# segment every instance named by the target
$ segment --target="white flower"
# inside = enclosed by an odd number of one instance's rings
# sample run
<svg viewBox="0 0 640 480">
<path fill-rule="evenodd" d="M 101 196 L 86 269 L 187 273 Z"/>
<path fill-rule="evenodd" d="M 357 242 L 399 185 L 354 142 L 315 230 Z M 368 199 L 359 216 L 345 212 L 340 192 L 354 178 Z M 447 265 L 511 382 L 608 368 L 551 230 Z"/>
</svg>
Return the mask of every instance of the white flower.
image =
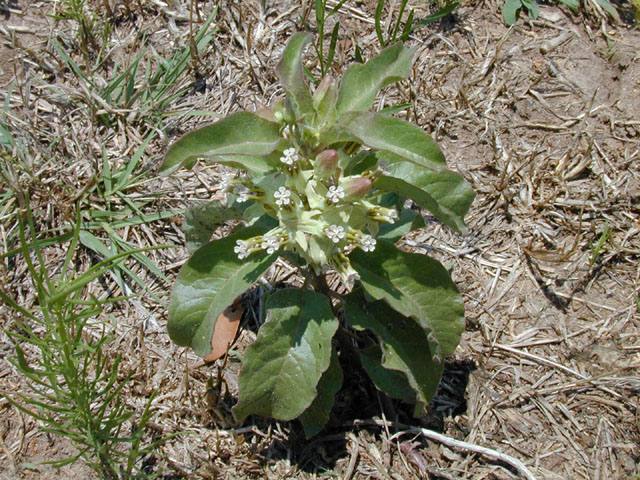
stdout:
<svg viewBox="0 0 640 480">
<path fill-rule="evenodd" d="M 292 166 L 298 161 L 299 157 L 299 156 L 296 151 L 294 147 L 284 150 L 283 155 L 280 159 L 281 162 L 287 165 Z"/>
<path fill-rule="evenodd" d="M 281 207 L 287 205 L 291 204 L 291 191 L 282 186 L 273 194 L 276 199 L 276 204 Z"/>
<path fill-rule="evenodd" d="M 341 199 L 345 197 L 345 193 L 343 188 L 340 186 L 331 186 L 328 191 L 326 195 L 326 197 L 330 202 L 334 203 L 338 203 Z"/>
<path fill-rule="evenodd" d="M 231 190 L 231 188 L 233 185 L 234 176 L 231 174 L 224 174 L 221 176 L 221 180 L 219 184 L 219 187 L 222 192 L 226 192 Z"/>
<path fill-rule="evenodd" d="M 341 226 L 335 225 L 331 225 L 324 229 L 326 236 L 335 243 L 338 243 L 341 239 L 345 238 L 345 229 Z"/>
<path fill-rule="evenodd" d="M 370 235 L 366 235 L 361 238 L 360 243 L 360 247 L 366 252 L 372 252 L 375 250 L 376 244 L 377 243 L 375 238 L 374 238 Z"/>
<path fill-rule="evenodd" d="M 265 236 L 261 245 L 261 248 L 267 250 L 268 255 L 273 253 L 279 248 L 280 244 L 278 237 L 274 236 Z"/>
<path fill-rule="evenodd" d="M 238 256 L 238 258 L 242 260 L 248 256 L 248 250 L 247 245 L 244 241 L 240 240 L 236 240 L 236 246 L 234 247 L 234 251 Z"/>
<path fill-rule="evenodd" d="M 240 204 L 241 203 L 248 201 L 251 192 L 249 188 L 247 186 L 243 185 L 239 184 L 241 185 L 236 185 L 233 190 L 233 193 L 237 195 L 238 196 L 237 200 Z"/>
</svg>

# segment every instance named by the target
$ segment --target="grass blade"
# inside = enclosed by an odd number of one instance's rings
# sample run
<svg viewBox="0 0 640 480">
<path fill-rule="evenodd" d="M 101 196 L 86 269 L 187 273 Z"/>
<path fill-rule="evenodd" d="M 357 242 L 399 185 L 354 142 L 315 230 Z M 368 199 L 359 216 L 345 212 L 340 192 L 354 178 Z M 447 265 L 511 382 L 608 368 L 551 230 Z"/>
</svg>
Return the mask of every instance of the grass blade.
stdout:
<svg viewBox="0 0 640 480">
<path fill-rule="evenodd" d="M 378 2 L 375 13 L 375 29 L 378 40 L 382 49 L 386 46 L 383 34 L 382 27 L 381 19 L 383 11 L 385 0 L 378 0 Z"/>
</svg>

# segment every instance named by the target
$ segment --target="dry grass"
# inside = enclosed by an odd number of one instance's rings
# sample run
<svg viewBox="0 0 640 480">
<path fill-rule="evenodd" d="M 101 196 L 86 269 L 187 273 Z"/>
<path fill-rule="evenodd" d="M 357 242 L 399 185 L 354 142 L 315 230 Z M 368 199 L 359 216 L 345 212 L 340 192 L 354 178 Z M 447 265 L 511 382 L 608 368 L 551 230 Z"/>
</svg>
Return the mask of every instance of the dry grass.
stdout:
<svg viewBox="0 0 640 480">
<path fill-rule="evenodd" d="M 468 218 L 469 234 L 461 238 L 435 222 L 405 241 L 407 248 L 433 255 L 450 267 L 465 300 L 468 325 L 428 419 L 412 424 L 438 429 L 449 437 L 500 451 L 522 461 L 537 478 L 629 479 L 639 474 L 640 321 L 638 256 L 640 252 L 640 35 L 625 25 L 611 26 L 556 7 L 543 6 L 540 19 L 508 29 L 501 23 L 498 4 L 483 2 L 460 7 L 454 21 L 421 30 L 410 41 L 418 47 L 411 79 L 386 92 L 379 105 L 411 102 L 407 117 L 435 136 L 452 167 L 470 182 L 478 194 Z M 185 432 L 164 445 L 155 460 L 170 478 L 484 478 L 517 478 L 517 471 L 490 457 L 427 440 L 418 430 L 394 424 L 396 419 L 409 422 L 403 406 L 390 403 L 354 381 L 337 399 L 336 423 L 306 443 L 297 424 L 262 420 L 235 427 L 230 413 L 239 363 L 230 358 L 222 376 L 230 393 L 216 391 L 217 368 L 191 370 L 195 355 L 170 343 L 165 330 L 168 285 L 134 263 L 130 266 L 150 287 L 139 299 L 114 306 L 116 339 L 108 348 L 125 356 L 125 370 L 134 374 L 125 396 L 130 406 L 140 408 L 153 390 L 158 391 L 150 437 Z M 143 142 L 151 127 L 127 112 L 114 112 L 117 121 L 110 128 L 98 123 L 75 76 L 55 58 L 50 41 L 57 36 L 69 46 L 76 42 L 72 23 L 48 19 L 52 3 L 21 1 L 0 3 L 10 9 L 0 27 L 0 92 L 10 108 L 6 122 L 22 143 L 23 159 L 15 178 L 30 194 L 42 231 L 59 228 L 74 218 L 74 204 L 102 174 L 102 146 L 113 166 L 124 163 Z M 150 143 L 140 169 L 152 172 L 127 190 L 129 198 L 146 199 L 145 213 L 178 208 L 216 196 L 220 169 L 204 166 L 163 179 L 153 178 L 153 169 L 174 137 L 209 119 L 191 114 L 204 109 L 220 115 L 270 102 L 280 91 L 273 71 L 288 36 L 314 18 L 310 2 L 221 2 L 212 46 L 200 54 L 180 81 L 195 87 L 196 74 L 206 82 L 206 90 L 194 89 L 171 105 L 163 128 L 168 136 Z M 107 81 L 115 63 L 130 61 L 137 52 L 140 31 L 148 34 L 148 44 L 165 57 L 190 41 L 189 2 L 114 3 L 116 16 L 108 60 L 94 73 Z M 0 399 L 0 478 L 42 478 L 48 467 L 24 468 L 22 462 L 40 462 L 72 451 L 64 441 L 38 433 L 37 424 Z M 334 74 L 351 62 L 355 43 L 369 56 L 378 48 L 372 20 L 376 2 L 346 2 Z M 121 236 L 135 245 L 184 244 L 178 217 L 120 230 Z M 34 295 L 19 256 L 1 262 L 0 285 L 25 306 L 33 305 Z M 4 198 L 0 213 L 0 237 L 5 251 L 15 247 L 16 199 Z M 6 360 L 13 350 L 4 337 L 0 350 L 0 390 L 14 392 L 23 388 L 22 380 Z M 188 255 L 182 248 L 150 253 L 150 257 L 171 280 Z M 261 288 L 292 278 L 286 265 L 278 264 Z M 258 311 L 251 311 L 238 345 L 252 341 Z M 59 478 L 92 478 L 80 464 L 61 469 Z M 47 249 L 47 259 L 53 267 L 64 255 L 65 244 Z M 92 287 L 99 296 L 118 291 L 112 278 Z M 98 196 L 88 195 L 83 204 L 95 209 L 107 209 Z M 10 329 L 13 313 L 1 306 L 0 326 Z M 611 234 L 596 256 L 593 248 L 607 228 Z M 79 269 L 95 260 L 86 250 L 79 257 Z M 86 68 L 89 61 L 79 54 L 73 58 Z M 203 16 L 212 7 L 202 4 Z"/>
</svg>

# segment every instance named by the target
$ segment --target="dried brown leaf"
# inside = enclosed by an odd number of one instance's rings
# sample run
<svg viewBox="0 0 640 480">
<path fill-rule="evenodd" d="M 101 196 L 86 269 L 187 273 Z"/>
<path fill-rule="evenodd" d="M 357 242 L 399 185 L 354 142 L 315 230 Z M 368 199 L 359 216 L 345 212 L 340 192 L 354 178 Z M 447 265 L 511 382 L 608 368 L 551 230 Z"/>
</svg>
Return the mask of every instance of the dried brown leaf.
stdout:
<svg viewBox="0 0 640 480">
<path fill-rule="evenodd" d="M 218 317 L 216 321 L 211 339 L 211 343 L 212 349 L 210 353 L 204 357 L 204 362 L 212 362 L 220 358 L 225 355 L 235 338 L 244 309 L 240 302 L 235 302 L 222 312 Z"/>
</svg>

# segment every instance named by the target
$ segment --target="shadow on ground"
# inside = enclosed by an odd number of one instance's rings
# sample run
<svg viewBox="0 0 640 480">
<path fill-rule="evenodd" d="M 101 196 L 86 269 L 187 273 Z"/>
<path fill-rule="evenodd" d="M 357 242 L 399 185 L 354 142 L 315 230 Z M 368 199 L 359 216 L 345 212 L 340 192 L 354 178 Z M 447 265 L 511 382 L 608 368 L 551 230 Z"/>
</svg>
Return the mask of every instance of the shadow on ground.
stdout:
<svg viewBox="0 0 640 480">
<path fill-rule="evenodd" d="M 334 470 L 338 461 L 349 458 L 348 445 L 348 433 L 366 430 L 376 439 L 386 433 L 380 424 L 381 417 L 389 421 L 389 430 L 392 435 L 397 431 L 393 424 L 421 427 L 443 432 L 446 419 L 466 413 L 467 404 L 465 394 L 470 373 L 477 368 L 474 362 L 469 360 L 447 362 L 437 394 L 431 402 L 427 416 L 417 419 L 412 416 L 413 406 L 390 398 L 375 388 L 363 371 L 358 372 L 353 366 L 342 366 L 345 370 L 345 383 L 337 396 L 330 421 L 323 431 L 310 439 L 306 439 L 301 425 L 296 421 L 279 424 L 289 432 L 285 440 L 275 440 L 259 453 L 264 465 L 279 460 L 286 460 L 306 473 L 320 473 Z M 262 429 L 264 420 L 256 417 L 249 417 Z M 277 422 L 269 422 L 274 429 Z"/>
</svg>

